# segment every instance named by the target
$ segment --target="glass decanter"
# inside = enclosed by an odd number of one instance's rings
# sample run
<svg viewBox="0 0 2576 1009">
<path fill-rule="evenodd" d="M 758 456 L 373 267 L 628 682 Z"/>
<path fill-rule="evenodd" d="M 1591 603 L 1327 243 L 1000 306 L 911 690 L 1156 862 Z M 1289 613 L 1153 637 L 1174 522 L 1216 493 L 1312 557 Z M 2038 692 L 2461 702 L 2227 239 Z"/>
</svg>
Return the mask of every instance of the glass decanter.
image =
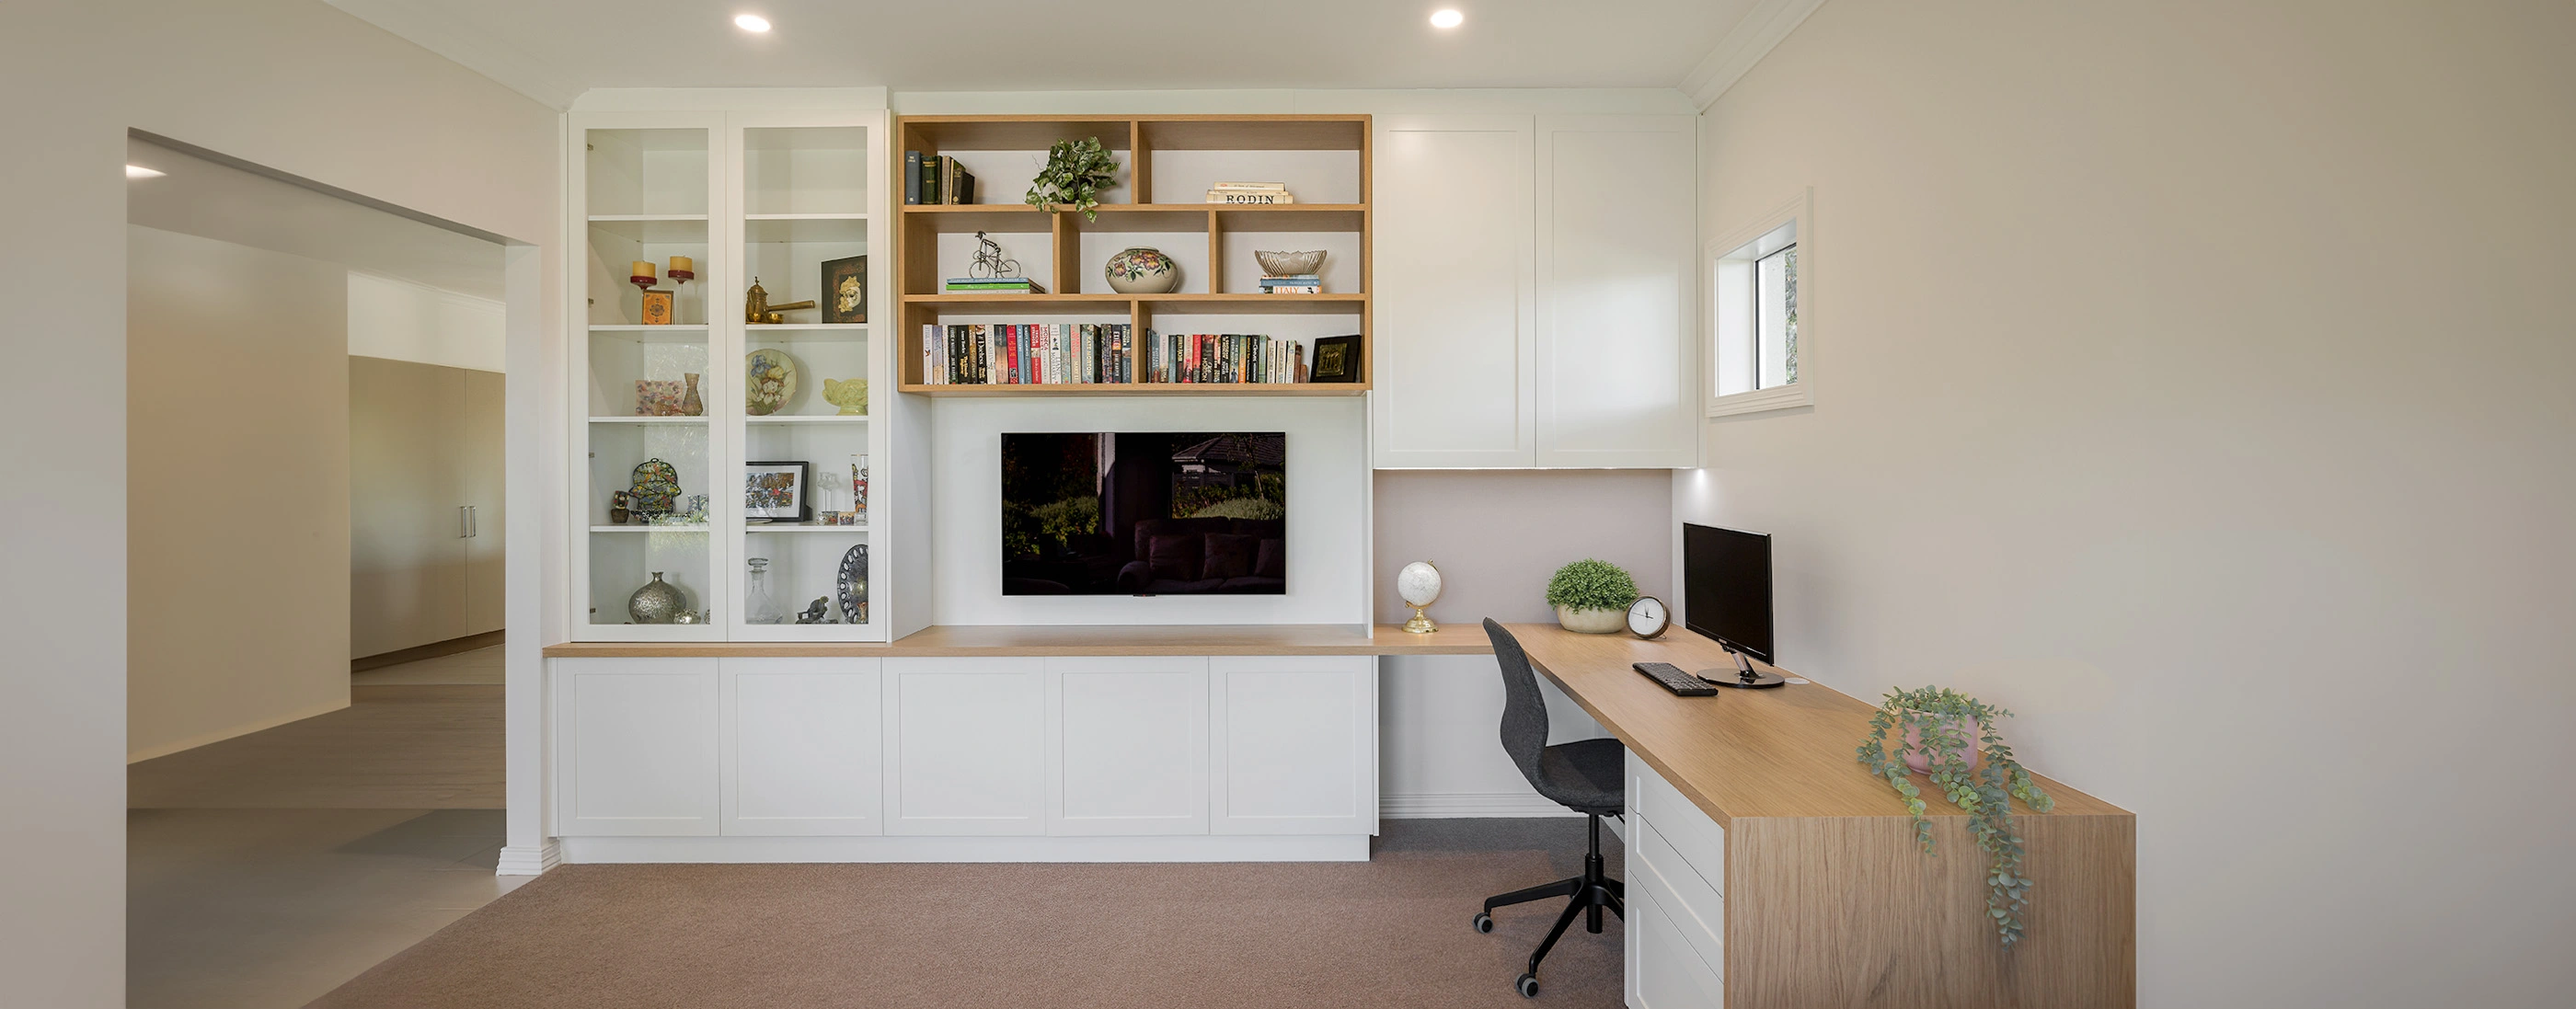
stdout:
<svg viewBox="0 0 2576 1009">
<path fill-rule="evenodd" d="M 747 622 L 753 624 L 782 624 L 787 622 L 786 614 L 779 610 L 769 588 L 767 571 L 770 561 L 766 558 L 749 558 L 746 580 L 745 617 Z"/>
</svg>

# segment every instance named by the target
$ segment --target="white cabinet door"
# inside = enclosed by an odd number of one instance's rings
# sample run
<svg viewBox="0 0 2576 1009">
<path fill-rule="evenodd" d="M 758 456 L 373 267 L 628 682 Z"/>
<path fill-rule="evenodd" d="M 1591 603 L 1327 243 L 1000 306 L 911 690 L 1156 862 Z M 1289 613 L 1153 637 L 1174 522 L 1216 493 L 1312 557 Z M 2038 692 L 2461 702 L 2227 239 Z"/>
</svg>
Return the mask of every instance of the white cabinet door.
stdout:
<svg viewBox="0 0 2576 1009">
<path fill-rule="evenodd" d="M 553 660 L 558 836 L 665 835 L 713 835 L 718 825 L 717 660 L 706 658 L 636 658 Z"/>
<path fill-rule="evenodd" d="M 1695 251 L 1695 117 L 1687 115 L 1538 116 L 1536 147 L 1536 465 L 1543 467 L 1623 467 L 1678 468 L 1696 465 L 1700 385 L 1697 379 Z"/>
<path fill-rule="evenodd" d="M 722 833 L 729 835 L 873 835 L 883 833 L 883 772 L 884 734 L 879 660 L 868 658 L 730 658 L 721 660 L 722 711 L 721 728 Z"/>
<path fill-rule="evenodd" d="M 1206 834 L 1209 826 L 1210 778 L 1208 659 L 1193 657 L 1082 658 L 1046 658 L 1046 746 L 1049 775 L 1047 832 L 1057 835 Z"/>
<path fill-rule="evenodd" d="M 1629 957 L 1628 1004 L 1635 1009 L 1720 1009 L 1724 999 L 1719 972 L 1702 959 L 1652 895 L 1643 890 L 1630 890 L 1624 924 L 1631 949 Z"/>
<path fill-rule="evenodd" d="M 999 656 L 995 658 L 890 658 L 884 660 L 886 833 L 900 835 L 1035 835 L 1045 833 L 1047 805 L 1043 785 L 1043 710 L 1042 659 Z"/>
<path fill-rule="evenodd" d="M 1531 116 L 1378 116 L 1373 141 L 1374 364 L 1372 409 L 1375 418 L 1374 463 L 1379 468 L 1527 467 L 1534 463 L 1533 146 Z"/>
<path fill-rule="evenodd" d="M 1213 742 L 1212 832 L 1219 834 L 1375 834 L 1377 829 L 1376 660 L 1371 657 L 1217 657 L 1209 659 Z"/>
</svg>

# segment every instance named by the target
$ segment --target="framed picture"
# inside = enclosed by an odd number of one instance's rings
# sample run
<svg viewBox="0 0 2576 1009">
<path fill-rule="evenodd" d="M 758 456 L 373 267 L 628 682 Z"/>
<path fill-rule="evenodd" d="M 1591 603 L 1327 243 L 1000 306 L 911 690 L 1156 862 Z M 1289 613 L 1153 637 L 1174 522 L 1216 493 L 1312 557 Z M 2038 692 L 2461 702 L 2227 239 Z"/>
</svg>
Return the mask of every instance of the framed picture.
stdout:
<svg viewBox="0 0 2576 1009">
<path fill-rule="evenodd" d="M 1314 361 L 1311 372 L 1311 381 L 1318 383 L 1355 383 L 1361 381 L 1362 351 L 1360 334 L 1321 338 L 1316 341 Z"/>
<path fill-rule="evenodd" d="M 775 461 L 771 462 L 746 462 L 745 467 L 745 519 L 796 522 L 807 521 L 811 515 L 809 500 L 810 464 L 802 461 Z"/>
<path fill-rule="evenodd" d="M 867 323 L 867 255 L 821 262 L 822 320 L 828 324 Z"/>
</svg>

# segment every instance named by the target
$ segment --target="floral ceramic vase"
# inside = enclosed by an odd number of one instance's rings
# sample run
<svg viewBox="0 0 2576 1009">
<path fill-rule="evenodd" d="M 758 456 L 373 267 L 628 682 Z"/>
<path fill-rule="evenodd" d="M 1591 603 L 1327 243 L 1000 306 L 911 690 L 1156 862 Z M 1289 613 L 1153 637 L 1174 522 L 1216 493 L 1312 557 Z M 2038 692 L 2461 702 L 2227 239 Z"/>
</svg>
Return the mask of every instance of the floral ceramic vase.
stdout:
<svg viewBox="0 0 2576 1009">
<path fill-rule="evenodd" d="M 1168 294 L 1177 288 L 1180 278 L 1177 263 L 1157 249 L 1139 247 L 1124 249 L 1110 258 L 1105 265 L 1106 280 L 1115 292 L 1123 294 Z"/>
</svg>

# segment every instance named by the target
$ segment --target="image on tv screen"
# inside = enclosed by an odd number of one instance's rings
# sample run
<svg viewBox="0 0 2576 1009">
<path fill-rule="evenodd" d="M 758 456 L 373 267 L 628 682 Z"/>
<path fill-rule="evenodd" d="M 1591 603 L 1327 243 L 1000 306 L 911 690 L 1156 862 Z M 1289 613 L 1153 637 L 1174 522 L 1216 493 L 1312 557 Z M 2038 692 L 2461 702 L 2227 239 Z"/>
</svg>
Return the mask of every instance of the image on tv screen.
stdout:
<svg viewBox="0 0 2576 1009">
<path fill-rule="evenodd" d="M 1006 433 L 1002 435 L 1002 573 L 1004 595 L 1142 595 L 1285 594 L 1285 433 L 1130 432 L 1126 433 Z"/>
</svg>

